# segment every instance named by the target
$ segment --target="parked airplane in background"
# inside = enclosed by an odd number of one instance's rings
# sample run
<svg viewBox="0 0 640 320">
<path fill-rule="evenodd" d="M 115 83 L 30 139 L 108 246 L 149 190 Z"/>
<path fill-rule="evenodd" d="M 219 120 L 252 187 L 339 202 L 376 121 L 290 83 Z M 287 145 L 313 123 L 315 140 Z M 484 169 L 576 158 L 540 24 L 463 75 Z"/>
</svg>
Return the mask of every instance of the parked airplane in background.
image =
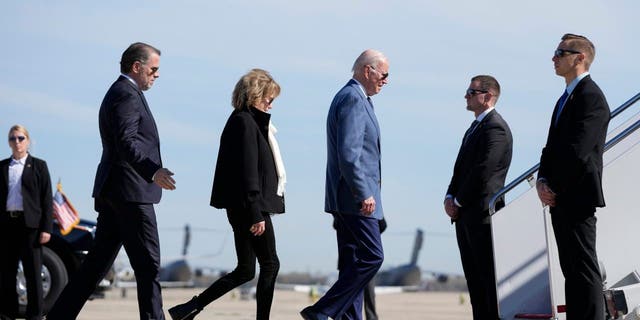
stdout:
<svg viewBox="0 0 640 320">
<path fill-rule="evenodd" d="M 424 230 L 417 228 L 413 248 L 411 252 L 410 260 L 408 264 L 403 265 L 389 269 L 379 271 L 376 277 L 376 286 L 402 287 L 418 289 L 424 287 L 426 278 L 425 280 L 422 275 L 432 275 L 438 283 L 446 283 L 449 279 L 450 275 L 456 277 L 460 277 L 459 275 L 455 275 L 439 272 L 422 270 L 417 263 L 420 251 L 422 249 L 424 238 Z"/>
<path fill-rule="evenodd" d="M 386 270 L 379 271 L 375 279 L 377 286 L 420 286 L 422 279 L 421 277 L 422 273 L 420 268 L 417 264 L 418 257 L 423 243 L 423 232 L 421 229 L 417 229 L 412 252 L 411 251 L 410 263 Z"/>
<path fill-rule="evenodd" d="M 174 286 L 181 284 L 188 285 L 193 283 L 193 272 L 186 259 L 191 238 L 191 229 L 189 224 L 185 225 L 182 253 L 182 257 L 181 258 L 161 267 L 160 272 L 160 279 L 161 283 L 171 282 Z"/>
</svg>

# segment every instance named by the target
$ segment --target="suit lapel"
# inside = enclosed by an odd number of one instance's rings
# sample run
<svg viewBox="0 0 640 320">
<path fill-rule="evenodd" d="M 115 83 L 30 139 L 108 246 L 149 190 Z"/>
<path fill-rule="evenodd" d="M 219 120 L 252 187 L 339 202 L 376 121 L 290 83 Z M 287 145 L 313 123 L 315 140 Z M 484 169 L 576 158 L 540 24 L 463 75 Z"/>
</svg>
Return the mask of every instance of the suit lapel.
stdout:
<svg viewBox="0 0 640 320">
<path fill-rule="evenodd" d="M 367 99 L 365 97 L 365 103 L 366 105 L 365 110 L 366 110 L 376 129 L 376 130 L 379 142 L 380 134 L 380 130 L 378 122 L 374 112 L 372 103 Z"/>
<path fill-rule="evenodd" d="M 143 93 L 138 87 L 137 85 L 125 77 L 124 76 L 120 76 L 119 80 L 124 81 L 134 89 L 138 94 L 141 100 L 147 115 L 151 121 L 157 136 L 157 127 L 145 97 Z"/>
<path fill-rule="evenodd" d="M 153 116 L 151 112 L 143 92 L 139 91 L 139 94 L 144 106 L 149 118 L 151 121 L 156 132 L 157 135 L 157 128 L 154 117 Z"/>
<path fill-rule="evenodd" d="M 2 185 L 1 189 L 4 193 L 2 198 L 6 199 L 8 192 L 8 175 L 9 165 L 11 160 L 11 156 L 9 159 L 3 160 L 1 166 L 0 170 L 2 171 Z M 4 209 L 0 209 L 0 211 L 5 209 L 3 208 Z"/>
<path fill-rule="evenodd" d="M 552 126 L 555 127 L 559 127 L 563 124 L 562 123 L 566 121 L 569 113 L 570 113 L 573 106 L 573 99 L 576 92 L 577 86 L 567 98 L 563 108 L 559 116 L 558 115 L 558 120 L 556 124 L 555 121 L 555 116 L 552 120 Z M 555 115 L 557 111 L 558 108 L 560 107 L 559 104 L 556 104 L 556 108 L 554 108 L 554 112 L 553 115 Z"/>
<path fill-rule="evenodd" d="M 26 185 L 31 183 L 34 178 L 33 177 L 33 160 L 32 156 L 28 155 L 25 161 L 23 172 L 21 177 L 22 181 L 22 189 L 23 195 L 26 194 L 24 187 Z"/>
<path fill-rule="evenodd" d="M 469 135 L 466 142 L 463 146 L 463 147 L 471 145 L 473 145 L 476 140 L 477 140 L 478 134 L 480 132 L 483 130 L 486 123 L 491 117 L 493 117 L 496 111 L 495 112 L 495 109 L 489 112 L 477 125 L 473 131 Z"/>
<path fill-rule="evenodd" d="M 378 122 L 374 112 L 372 103 L 367 98 L 367 97 L 360 86 L 354 79 L 350 80 L 350 85 L 352 85 L 361 98 L 362 102 L 367 113 L 369 117 L 373 123 L 376 130 L 377 135 L 378 139 L 378 143 L 379 145 L 380 135 L 380 130 Z"/>
<path fill-rule="evenodd" d="M 586 82 L 591 81 L 590 75 L 588 75 L 581 80 L 580 80 L 569 96 L 568 96 L 562 111 L 559 116 L 558 121 L 556 127 L 560 127 L 563 123 L 567 121 L 571 114 L 574 107 L 574 97 L 582 91 L 584 86 Z M 555 115 L 557 111 L 556 111 L 559 107 L 557 104 L 553 114 Z M 553 126 L 553 118 L 552 121 L 552 128 Z"/>
<path fill-rule="evenodd" d="M 147 116 L 146 117 L 151 123 L 155 132 L 155 136 L 157 137 L 157 143 L 158 151 L 160 147 L 159 144 L 159 135 L 156 123 L 154 118 L 151 112 L 143 92 L 139 89 L 137 85 L 128 80 L 125 76 L 120 76 L 119 80 L 125 81 L 137 92 L 139 96 Z M 160 163 L 162 163 L 161 155 L 159 154 Z"/>
</svg>

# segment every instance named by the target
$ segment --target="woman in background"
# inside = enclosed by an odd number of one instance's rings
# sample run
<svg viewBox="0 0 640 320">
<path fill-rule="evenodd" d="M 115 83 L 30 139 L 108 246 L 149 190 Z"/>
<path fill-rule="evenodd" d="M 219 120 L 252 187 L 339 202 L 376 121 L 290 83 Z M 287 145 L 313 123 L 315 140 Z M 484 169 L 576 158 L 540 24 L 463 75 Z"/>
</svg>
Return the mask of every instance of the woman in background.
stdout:
<svg viewBox="0 0 640 320">
<path fill-rule="evenodd" d="M 236 287 L 253 279 L 255 275 L 255 263 L 257 258 L 260 268 L 256 295 L 257 307 L 256 320 L 269 319 L 276 277 L 279 269 L 279 260 L 276 252 L 275 235 L 270 214 L 284 212 L 284 186 L 286 179 L 284 168 L 275 136 L 276 128 L 271 124 L 269 111 L 275 98 L 280 94 L 280 88 L 267 71 L 259 69 L 253 69 L 238 81 L 232 94 L 232 103 L 234 110 L 228 119 L 222 134 L 215 173 L 210 204 L 217 208 L 225 208 L 229 222 L 234 232 L 234 239 L 238 264 L 235 270 L 219 279 L 203 292 L 186 303 L 170 308 L 169 312 L 173 320 L 193 319 L 205 306 Z"/>
<path fill-rule="evenodd" d="M 12 152 L 12 157 L 0 161 L 0 169 L 2 178 L 0 185 L 0 319 L 15 319 L 18 315 L 18 298 L 16 290 L 16 275 L 18 268 L 18 261 L 22 262 L 27 288 L 27 297 L 26 320 L 39 320 L 43 318 L 44 308 L 41 272 L 42 264 L 42 245 L 49 241 L 52 228 L 52 187 L 46 162 L 30 155 L 28 151 L 30 143 L 29 133 L 25 127 L 19 125 L 15 125 L 9 129 L 8 142 Z"/>
</svg>

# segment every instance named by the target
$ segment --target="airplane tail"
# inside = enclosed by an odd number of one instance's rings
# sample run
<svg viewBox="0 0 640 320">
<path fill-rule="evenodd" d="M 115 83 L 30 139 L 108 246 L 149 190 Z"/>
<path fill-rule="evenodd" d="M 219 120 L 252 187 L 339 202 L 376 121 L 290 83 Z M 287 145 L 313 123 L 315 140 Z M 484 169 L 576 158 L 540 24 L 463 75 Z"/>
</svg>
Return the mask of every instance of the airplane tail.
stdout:
<svg viewBox="0 0 640 320">
<path fill-rule="evenodd" d="M 418 256 L 420 251 L 422 247 L 423 239 L 423 232 L 419 227 L 416 231 L 416 235 L 412 252 L 410 263 L 410 265 L 414 266 L 417 265 Z"/>
</svg>

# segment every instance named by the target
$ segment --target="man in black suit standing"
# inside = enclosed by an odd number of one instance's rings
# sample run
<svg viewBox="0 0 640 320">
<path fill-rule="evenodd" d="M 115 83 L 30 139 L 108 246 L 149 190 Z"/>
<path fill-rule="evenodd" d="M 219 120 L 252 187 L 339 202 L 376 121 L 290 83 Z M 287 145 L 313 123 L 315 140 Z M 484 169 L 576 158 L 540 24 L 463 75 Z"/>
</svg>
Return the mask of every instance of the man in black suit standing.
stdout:
<svg viewBox="0 0 640 320">
<path fill-rule="evenodd" d="M 464 272 L 472 304 L 473 318 L 477 320 L 498 319 L 497 301 L 491 229 L 489 213 L 489 202 L 492 196 L 503 187 L 512 156 L 512 135 L 508 125 L 494 108 L 500 94 L 500 85 L 494 77 L 486 75 L 480 75 L 472 78 L 465 95 L 468 110 L 474 112 L 476 118 L 465 134 L 455 164 L 453 174 L 444 202 L 445 213 L 456 223 L 456 234 Z M 498 204 L 499 208 L 505 205 L 502 198 Z"/>
<path fill-rule="evenodd" d="M 162 166 L 157 128 L 143 93 L 151 87 L 159 74 L 160 50 L 143 43 L 134 43 L 122 54 L 121 75 L 106 93 L 99 112 L 99 124 L 103 150 L 102 158 L 97 170 L 93 193 L 95 208 L 99 213 L 96 232 L 93 246 L 77 274 L 73 277 L 48 315 L 49 320 L 62 320 L 75 319 L 89 296 L 108 271 L 121 247 L 125 248 L 136 277 L 140 319 L 164 319 L 159 279 L 160 253 L 156 219 L 153 204 L 160 202 L 162 189 L 172 190 L 176 188 L 172 172 Z"/>
<path fill-rule="evenodd" d="M 565 280 L 565 290 L 567 319 L 604 319 L 604 312 L 602 278 L 600 272 L 596 252 L 596 207 L 605 207 L 602 187 L 603 151 L 610 116 L 610 112 L 605 96 L 590 76 L 588 71 L 595 55 L 595 46 L 586 37 L 565 33 L 552 58 L 556 74 L 565 79 L 566 90 L 556 104 L 551 121 L 547 141 L 542 153 L 537 183 L 538 195 L 543 204 L 550 207 L 551 218 L 557 244 L 560 263 Z"/>
</svg>

